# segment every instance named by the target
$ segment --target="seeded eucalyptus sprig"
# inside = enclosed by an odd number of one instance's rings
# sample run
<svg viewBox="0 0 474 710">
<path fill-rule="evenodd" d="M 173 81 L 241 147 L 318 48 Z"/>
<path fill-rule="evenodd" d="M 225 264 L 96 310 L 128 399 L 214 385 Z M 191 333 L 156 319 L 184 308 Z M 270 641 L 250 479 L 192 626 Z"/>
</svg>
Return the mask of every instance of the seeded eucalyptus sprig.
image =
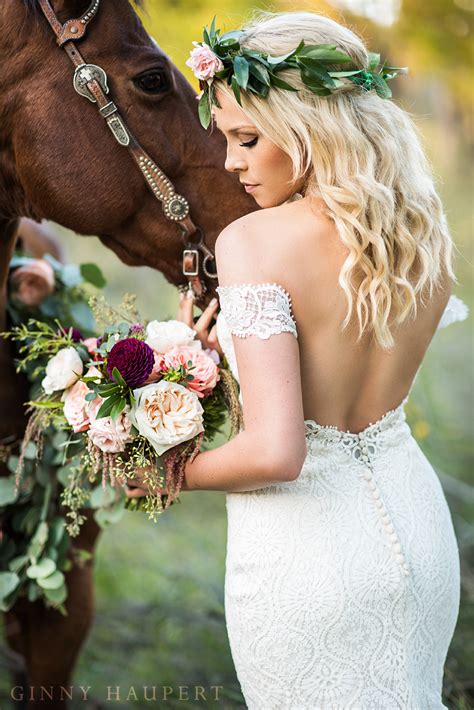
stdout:
<svg viewBox="0 0 474 710">
<path fill-rule="evenodd" d="M 399 74 L 407 73 L 408 67 L 392 67 L 384 64 L 379 68 L 381 54 L 369 53 L 367 69 L 334 70 L 330 68 L 339 65 L 352 63 L 353 59 L 332 44 L 305 44 L 303 39 L 295 49 L 284 55 L 276 56 L 242 47 L 239 40 L 244 30 L 229 31 L 221 36 L 214 16 L 210 28 L 204 27 L 202 43 L 194 43 L 202 47 L 207 46 L 222 63 L 223 67 L 204 80 L 200 78 L 200 86 L 202 93 L 199 103 L 199 116 L 202 125 L 207 128 L 211 121 L 210 105 L 219 105 L 213 85 L 214 78 L 225 80 L 232 89 L 237 102 L 241 105 L 241 91 L 247 91 L 265 99 L 271 87 L 292 91 L 300 91 L 279 77 L 278 73 L 288 69 L 298 69 L 303 82 L 308 89 L 319 96 L 327 96 L 350 81 L 368 90 L 374 89 L 381 98 L 389 98 L 393 95 L 387 82 Z"/>
</svg>

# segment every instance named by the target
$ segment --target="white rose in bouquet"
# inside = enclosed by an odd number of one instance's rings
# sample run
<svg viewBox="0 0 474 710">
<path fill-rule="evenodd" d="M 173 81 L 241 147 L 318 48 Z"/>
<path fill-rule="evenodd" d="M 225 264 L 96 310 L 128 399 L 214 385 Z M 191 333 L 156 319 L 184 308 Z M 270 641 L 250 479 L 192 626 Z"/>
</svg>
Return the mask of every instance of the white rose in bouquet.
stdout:
<svg viewBox="0 0 474 710">
<path fill-rule="evenodd" d="M 135 403 L 130 413 L 130 418 L 140 434 L 146 438 L 154 448 L 158 455 L 183 442 L 191 439 L 204 430 L 203 421 L 203 409 L 196 394 L 179 383 L 162 380 L 157 383 L 150 384 L 134 390 Z"/>
<path fill-rule="evenodd" d="M 156 352 L 161 354 L 166 352 L 176 346 L 183 345 L 187 346 L 191 348 L 201 349 L 202 345 L 200 340 L 195 340 L 196 331 L 185 324 L 184 322 L 176 320 L 160 321 L 155 320 L 148 323 L 146 330 L 147 338 L 145 342 Z"/>
<path fill-rule="evenodd" d="M 74 347 L 70 346 L 59 350 L 57 354 L 49 360 L 45 370 L 46 375 L 42 381 L 42 386 L 46 394 L 51 394 L 56 391 L 65 389 L 72 386 L 80 377 L 83 373 L 83 363 L 78 353 Z"/>
</svg>

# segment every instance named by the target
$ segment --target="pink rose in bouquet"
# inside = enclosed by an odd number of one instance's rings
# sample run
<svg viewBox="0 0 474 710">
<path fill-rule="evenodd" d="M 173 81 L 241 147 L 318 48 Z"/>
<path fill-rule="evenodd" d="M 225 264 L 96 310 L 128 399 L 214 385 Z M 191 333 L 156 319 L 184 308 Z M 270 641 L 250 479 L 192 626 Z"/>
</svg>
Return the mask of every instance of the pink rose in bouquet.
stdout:
<svg viewBox="0 0 474 710">
<path fill-rule="evenodd" d="M 130 433 L 132 424 L 130 420 L 126 408 L 114 421 L 110 416 L 98 418 L 94 418 L 91 422 L 88 432 L 88 436 L 92 443 L 101 451 L 105 453 L 118 453 L 125 450 L 125 445 L 132 440 Z M 96 414 L 101 403 L 100 401 L 96 406 L 90 408 L 90 415 Z"/>
<path fill-rule="evenodd" d="M 75 433 L 81 432 L 87 430 L 90 422 L 88 413 L 89 403 L 85 398 L 90 392 L 90 390 L 85 382 L 79 380 L 71 387 L 64 391 L 62 398 L 64 402 L 64 407 L 63 411 L 67 422 L 73 429 Z"/>
<path fill-rule="evenodd" d="M 55 280 L 54 271 L 50 263 L 43 259 L 38 259 L 13 271 L 11 279 L 15 299 L 21 303 L 28 307 L 35 307 L 41 304 L 46 297 L 53 293 L 55 285 Z"/>
<path fill-rule="evenodd" d="M 87 349 L 88 353 L 94 358 L 98 357 L 97 351 L 98 343 L 98 338 L 94 337 L 90 337 L 83 340 L 83 344 Z"/>
<path fill-rule="evenodd" d="M 214 360 L 201 349 L 196 349 L 185 346 L 178 346 L 167 352 L 164 356 L 163 370 L 171 367 L 178 368 L 182 365 L 187 367 L 188 360 L 192 362 L 192 368 L 189 373 L 195 378 L 187 381 L 187 387 L 192 390 L 201 398 L 207 395 L 213 390 L 220 378 L 219 369 Z"/>
</svg>

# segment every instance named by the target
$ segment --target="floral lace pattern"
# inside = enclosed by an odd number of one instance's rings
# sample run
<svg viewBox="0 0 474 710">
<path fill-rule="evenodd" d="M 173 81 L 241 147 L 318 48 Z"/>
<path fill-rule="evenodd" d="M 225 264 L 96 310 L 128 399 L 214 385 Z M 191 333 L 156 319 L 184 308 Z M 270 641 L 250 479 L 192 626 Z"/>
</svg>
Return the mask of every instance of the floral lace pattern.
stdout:
<svg viewBox="0 0 474 710">
<path fill-rule="evenodd" d="M 449 510 L 438 477 L 411 434 L 403 411 L 408 395 L 401 404 L 357 434 L 305 419 L 307 456 L 298 479 L 249 492 L 227 493 L 228 530 L 225 587 L 225 609 L 228 634 L 235 668 L 249 710 L 440 710 L 444 663 L 458 615 L 460 592 L 459 553 Z M 238 375 L 230 330 L 243 334 L 279 332 L 275 300 L 269 321 L 262 315 L 259 285 L 249 284 L 233 293 L 221 289 L 221 311 L 217 320 L 218 337 L 234 374 Z M 438 328 L 467 317 L 467 307 L 452 296 Z M 280 291 L 281 324 L 292 330 L 289 294 L 272 283 L 272 292 Z"/>
<path fill-rule="evenodd" d="M 219 295 L 221 308 L 230 332 L 239 337 L 246 337 L 250 335 L 256 335 L 260 338 L 267 339 L 273 334 L 284 332 L 291 332 L 297 337 L 296 325 L 291 312 L 291 298 L 287 291 L 278 283 L 262 283 L 260 284 L 236 284 L 216 289 Z"/>
</svg>

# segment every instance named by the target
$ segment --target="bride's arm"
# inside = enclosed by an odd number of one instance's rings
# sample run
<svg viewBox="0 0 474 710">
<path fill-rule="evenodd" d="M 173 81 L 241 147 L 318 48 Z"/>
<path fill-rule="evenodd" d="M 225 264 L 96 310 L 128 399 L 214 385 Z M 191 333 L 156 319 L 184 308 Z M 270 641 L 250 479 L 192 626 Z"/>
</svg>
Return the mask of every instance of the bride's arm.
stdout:
<svg viewBox="0 0 474 710">
<path fill-rule="evenodd" d="M 306 454 L 306 443 L 300 373 L 298 339 L 290 332 L 275 332 L 265 339 L 254 334 L 243 337 L 232 335 L 240 379 L 243 408 L 244 429 L 229 442 L 215 449 L 198 454 L 194 461 L 186 465 L 184 490 L 219 490 L 233 492 L 255 490 L 278 482 L 294 480 L 300 473 Z M 249 230 L 244 219 L 231 224 L 219 236 L 216 246 L 216 260 L 218 267 L 220 286 L 230 286 L 236 283 L 256 284 L 275 281 L 275 271 L 266 260 L 256 257 L 256 234 Z"/>
</svg>

